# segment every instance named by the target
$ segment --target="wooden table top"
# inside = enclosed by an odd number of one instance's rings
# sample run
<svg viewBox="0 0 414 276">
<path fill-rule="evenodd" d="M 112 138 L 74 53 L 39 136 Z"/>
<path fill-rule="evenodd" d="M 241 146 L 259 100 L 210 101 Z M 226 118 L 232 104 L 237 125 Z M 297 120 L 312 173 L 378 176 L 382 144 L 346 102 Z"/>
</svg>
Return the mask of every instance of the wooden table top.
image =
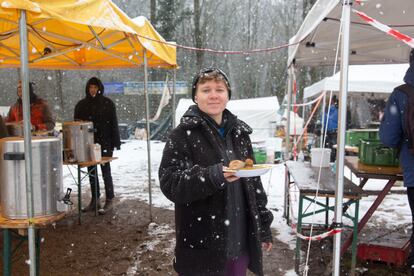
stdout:
<svg viewBox="0 0 414 276">
<path fill-rule="evenodd" d="M 402 171 L 400 167 L 381 166 L 373 165 L 369 165 L 363 164 L 359 162 L 359 158 L 355 156 L 345 156 L 344 164 L 358 177 L 367 178 L 381 179 L 398 180 L 403 180 Z"/>
<path fill-rule="evenodd" d="M 13 229 L 27 229 L 29 226 L 29 219 L 11 219 L 5 218 L 0 212 L 0 229 L 2 228 Z M 63 212 L 59 212 L 58 214 L 47 216 L 33 218 L 33 223 L 36 228 L 40 228 L 45 227 L 54 223 L 64 218 L 68 213 Z"/>
<path fill-rule="evenodd" d="M 93 166 L 107 163 L 112 161 L 118 159 L 118 157 L 101 157 L 103 158 L 99 161 L 95 161 L 77 162 L 70 162 L 64 161 L 63 164 L 66 165 L 76 165 L 82 168 L 85 167 Z"/>
<path fill-rule="evenodd" d="M 312 167 L 309 162 L 286 161 L 286 166 L 295 183 L 300 191 L 301 194 L 310 195 L 315 195 L 318 183 L 319 167 Z M 336 176 L 329 167 L 325 168 L 322 168 L 320 177 L 318 193 L 319 196 L 327 197 L 331 197 L 335 196 L 336 182 Z M 364 195 L 362 189 L 348 179 L 344 177 L 344 198 L 360 198 Z"/>
</svg>

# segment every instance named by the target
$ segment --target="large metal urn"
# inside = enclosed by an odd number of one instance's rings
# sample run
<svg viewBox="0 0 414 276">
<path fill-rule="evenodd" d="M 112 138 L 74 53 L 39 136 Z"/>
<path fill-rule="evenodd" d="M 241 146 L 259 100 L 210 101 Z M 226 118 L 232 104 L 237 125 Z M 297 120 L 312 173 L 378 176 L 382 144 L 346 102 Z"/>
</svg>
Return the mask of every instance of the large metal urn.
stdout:
<svg viewBox="0 0 414 276">
<path fill-rule="evenodd" d="M 59 138 L 49 137 L 45 138 L 41 137 L 32 137 L 32 176 L 33 208 L 35 217 L 52 215 L 57 213 L 57 202 L 63 195 L 62 160 L 62 144 Z M 0 140 L 0 195 L 2 210 L 2 215 L 10 219 L 23 219 L 28 218 L 27 210 L 26 189 L 25 164 L 24 139 L 21 137 L 10 137 L 1 139 Z"/>
<path fill-rule="evenodd" d="M 92 122 L 84 121 L 73 121 L 69 122 L 64 122 L 62 127 L 63 137 L 64 156 L 64 160 L 68 162 L 82 162 L 91 161 L 90 145 L 94 144 L 94 130 Z"/>
</svg>

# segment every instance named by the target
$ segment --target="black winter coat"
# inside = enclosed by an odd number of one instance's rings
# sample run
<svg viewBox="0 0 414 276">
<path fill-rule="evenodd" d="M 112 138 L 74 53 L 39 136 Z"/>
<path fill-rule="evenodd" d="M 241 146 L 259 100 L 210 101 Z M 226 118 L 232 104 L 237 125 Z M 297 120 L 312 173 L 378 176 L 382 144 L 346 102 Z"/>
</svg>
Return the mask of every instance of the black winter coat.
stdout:
<svg viewBox="0 0 414 276">
<path fill-rule="evenodd" d="M 88 92 L 86 97 L 78 102 L 75 107 L 74 116 L 74 120 L 92 121 L 96 131 L 94 135 L 95 139 L 95 143 L 100 143 L 102 150 L 112 150 L 115 148 L 120 149 L 120 145 L 121 145 L 115 105 L 112 100 L 98 93 L 95 97 L 91 97 Z"/>
<path fill-rule="evenodd" d="M 165 147 L 159 171 L 160 186 L 166 197 L 175 203 L 176 243 L 174 268 L 178 273 L 186 275 L 195 275 L 205 273 L 216 275 L 223 271 L 228 254 L 229 227 L 227 217 L 227 186 L 235 183 L 227 183 L 223 175 L 222 169 L 223 165 L 228 165 L 228 160 L 224 160 L 215 136 L 217 130 L 211 127 L 201 115 L 197 106 L 191 106 L 183 117 L 179 126 L 173 130 Z M 248 253 L 250 260 L 249 269 L 259 275 L 263 275 L 261 243 L 272 241 L 270 226 L 274 216 L 266 208 L 267 198 L 261 182 L 260 177 L 240 178 L 239 183 L 244 194 L 246 210 L 247 238 Z M 232 155 L 241 160 L 253 157 L 251 142 L 249 136 L 251 128 L 226 110 L 226 112 L 235 119 L 235 124 L 227 133 L 233 144 Z"/>
</svg>

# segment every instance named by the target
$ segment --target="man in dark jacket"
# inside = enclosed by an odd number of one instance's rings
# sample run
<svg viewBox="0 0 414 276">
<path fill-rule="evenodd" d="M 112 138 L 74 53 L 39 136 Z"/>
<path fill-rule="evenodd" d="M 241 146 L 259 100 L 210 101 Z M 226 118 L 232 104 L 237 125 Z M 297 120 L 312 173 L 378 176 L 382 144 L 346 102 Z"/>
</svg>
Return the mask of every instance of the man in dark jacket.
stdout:
<svg viewBox="0 0 414 276">
<path fill-rule="evenodd" d="M 325 125 L 323 129 L 326 133 L 325 147 L 331 149 L 331 153 L 330 160 L 331 162 L 335 162 L 336 156 L 336 150 L 333 146 L 337 144 L 337 140 L 338 118 L 338 101 L 336 95 L 333 95 L 332 98 L 329 110 L 324 114 L 325 118 L 324 119 Z"/>
<path fill-rule="evenodd" d="M 8 131 L 4 120 L 2 116 L 0 116 L 0 139 L 6 137 L 8 137 Z"/>
<path fill-rule="evenodd" d="M 86 84 L 85 94 L 86 94 L 85 98 L 78 102 L 75 108 L 74 116 L 74 120 L 92 121 L 95 130 L 94 139 L 95 143 L 99 143 L 101 146 L 102 156 L 107 157 L 112 157 L 114 148 L 120 149 L 120 139 L 115 105 L 112 100 L 104 96 L 104 87 L 101 81 L 97 77 L 92 77 Z M 103 214 L 112 208 L 114 195 L 113 184 L 111 173 L 110 162 L 101 165 L 101 169 L 104 182 L 106 199 L 104 207 L 100 209 L 99 196 L 100 198 L 99 183 L 98 181 L 96 194 L 95 189 L 94 180 L 97 175 L 97 167 L 88 167 L 88 171 L 90 175 L 90 182 L 92 195 L 92 199 L 90 203 L 87 207 L 81 210 L 85 212 L 95 210 L 96 200 L 98 200 L 97 206 L 100 214 Z M 97 193 L 97 198 L 94 197 Z"/>
<path fill-rule="evenodd" d="M 245 275 L 247 267 L 258 275 L 263 275 L 262 264 L 262 247 L 269 251 L 272 246 L 272 238 L 270 227 L 273 217 L 270 211 L 266 208 L 267 198 L 259 177 L 239 178 L 232 173 L 222 172 L 232 159 L 245 160 L 254 156 L 249 135 L 253 130 L 225 108 L 231 92 L 227 77 L 222 71 L 216 68 L 206 68 L 196 76 L 193 86 L 193 99 L 197 104 L 190 107 L 183 117 L 179 126 L 173 130 L 165 147 L 159 170 L 160 187 L 166 197 L 175 203 L 176 241 L 174 267 L 180 276 L 188 276 Z"/>
<path fill-rule="evenodd" d="M 384 145 L 400 149 L 400 157 L 399 155 L 400 164 L 403 170 L 404 186 L 407 187 L 407 193 L 412 215 L 413 216 L 412 220 L 414 223 L 414 155 L 410 153 L 409 149 L 408 138 L 406 134 L 405 123 L 405 116 L 404 116 L 408 101 L 407 95 L 397 87 L 390 96 L 387 102 L 382 119 L 379 133 L 381 141 Z M 410 66 L 406 73 L 403 81 L 414 89 L 414 50 L 411 50 L 410 55 Z M 414 266 L 414 233 L 411 234 L 411 253 L 407 260 L 407 265 Z M 413 276 L 414 269 L 411 268 Z"/>
</svg>

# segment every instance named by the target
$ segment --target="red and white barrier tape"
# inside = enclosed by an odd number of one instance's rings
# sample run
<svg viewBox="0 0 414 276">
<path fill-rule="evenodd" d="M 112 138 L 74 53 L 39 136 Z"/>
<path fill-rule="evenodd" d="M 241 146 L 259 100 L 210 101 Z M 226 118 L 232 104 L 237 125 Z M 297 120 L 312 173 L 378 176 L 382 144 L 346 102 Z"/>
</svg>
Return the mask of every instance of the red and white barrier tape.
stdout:
<svg viewBox="0 0 414 276">
<path fill-rule="evenodd" d="M 303 240 L 310 241 L 308 240 L 315 241 L 319 241 L 323 239 L 328 237 L 333 236 L 338 233 L 342 232 L 342 229 L 333 229 L 329 231 L 318 235 L 312 236 L 306 236 L 299 233 L 297 233 L 296 228 L 296 226 L 292 226 L 292 229 L 296 236 Z"/>
<path fill-rule="evenodd" d="M 374 27 L 387 34 L 405 43 L 411 47 L 412 48 L 414 48 L 414 39 L 409 36 L 402 33 L 394 29 L 393 29 L 386 25 L 382 23 L 362 12 L 353 9 L 353 12 L 357 14 L 359 16 L 366 22 Z"/>
<path fill-rule="evenodd" d="M 330 231 L 322 233 L 318 235 L 312 236 L 306 236 L 302 234 L 297 232 L 297 224 L 292 222 L 291 225 L 292 232 L 299 238 L 303 240 L 309 241 L 319 241 L 325 238 L 332 236 L 341 232 L 342 232 L 342 229 L 334 228 L 336 229 L 331 229 Z M 293 197 L 289 196 L 289 208 L 290 216 L 292 219 L 292 221 L 297 221 L 294 215 L 291 198 Z"/>
</svg>

